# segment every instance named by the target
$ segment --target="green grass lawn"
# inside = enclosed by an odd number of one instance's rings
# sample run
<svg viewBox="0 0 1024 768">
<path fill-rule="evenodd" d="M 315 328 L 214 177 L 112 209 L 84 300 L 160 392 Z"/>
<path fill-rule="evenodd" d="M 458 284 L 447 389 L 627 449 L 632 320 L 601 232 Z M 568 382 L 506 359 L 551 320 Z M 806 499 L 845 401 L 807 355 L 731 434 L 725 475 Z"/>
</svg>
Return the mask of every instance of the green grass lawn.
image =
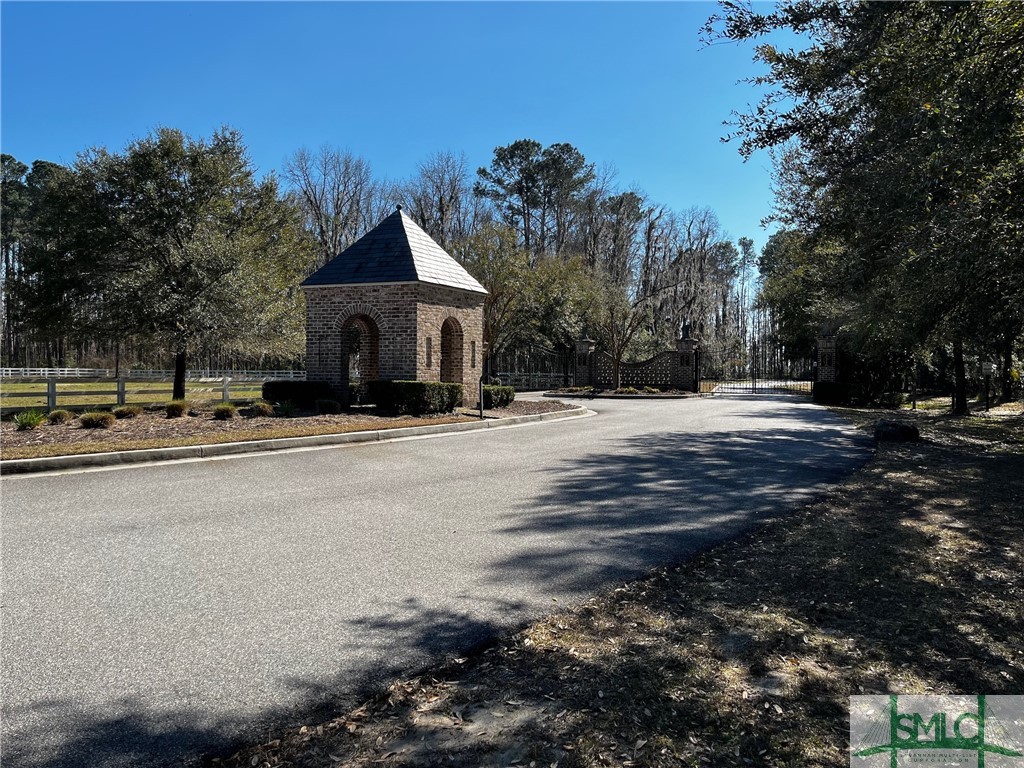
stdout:
<svg viewBox="0 0 1024 768">
<path fill-rule="evenodd" d="M 58 382 L 57 395 L 57 407 L 116 406 L 116 382 L 112 380 L 94 380 L 62 380 Z M 45 381 L 5 381 L 0 384 L 0 409 L 25 408 L 46 408 L 47 385 Z M 126 402 L 143 405 L 164 403 L 171 400 L 172 381 L 128 381 L 126 385 Z M 201 382 L 186 382 L 186 398 L 196 402 L 220 401 L 222 397 L 222 388 L 219 381 Z M 230 400 L 260 399 L 262 382 L 238 382 L 230 387 Z M 39 393 L 34 397 L 11 397 L 10 394 Z M 80 393 L 109 391 L 109 394 L 89 395 Z"/>
</svg>

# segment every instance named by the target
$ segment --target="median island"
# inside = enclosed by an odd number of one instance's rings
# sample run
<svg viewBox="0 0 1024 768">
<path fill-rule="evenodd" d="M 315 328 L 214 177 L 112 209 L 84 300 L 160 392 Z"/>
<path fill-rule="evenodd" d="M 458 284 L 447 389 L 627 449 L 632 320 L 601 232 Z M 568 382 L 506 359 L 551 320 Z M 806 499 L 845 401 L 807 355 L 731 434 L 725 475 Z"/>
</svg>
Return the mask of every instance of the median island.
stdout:
<svg viewBox="0 0 1024 768">
<path fill-rule="evenodd" d="M 21 428 L 13 421 L 0 422 L 0 459 L 9 460 L 226 443 L 312 436 L 449 424 L 479 420 L 480 410 L 459 407 L 447 413 L 415 416 L 380 413 L 373 407 L 357 407 L 345 412 L 329 414 L 275 408 L 264 402 L 237 406 L 205 404 L 187 405 L 180 416 L 170 417 L 167 407 L 148 409 L 133 408 L 130 414 L 119 409 L 98 412 L 109 415 L 106 426 L 88 427 L 83 424 L 82 415 L 68 411 L 52 412 L 32 428 Z M 502 407 L 484 410 L 485 419 L 497 419 L 571 409 L 575 407 L 556 401 L 546 400 L 542 402 L 513 401 Z M 53 413 L 68 415 L 52 418 Z"/>
</svg>

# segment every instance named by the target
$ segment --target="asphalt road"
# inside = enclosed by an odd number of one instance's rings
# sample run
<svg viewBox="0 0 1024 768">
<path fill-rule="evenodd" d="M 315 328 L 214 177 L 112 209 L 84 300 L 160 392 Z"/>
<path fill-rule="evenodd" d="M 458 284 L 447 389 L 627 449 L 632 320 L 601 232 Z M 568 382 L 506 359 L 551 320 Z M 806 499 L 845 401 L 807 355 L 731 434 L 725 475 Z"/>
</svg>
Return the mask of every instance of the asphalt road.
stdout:
<svg viewBox="0 0 1024 768">
<path fill-rule="evenodd" d="M 5 767 L 174 765 L 263 737 L 274 729 L 353 703 L 372 685 L 448 652 L 459 652 L 505 628 L 638 574 L 658 564 L 670 564 L 812 497 L 865 460 L 871 447 L 827 411 L 794 396 L 592 402 L 595 417 L 425 439 L 43 476 L 18 476 L 2 479 L 2 762 Z"/>
</svg>

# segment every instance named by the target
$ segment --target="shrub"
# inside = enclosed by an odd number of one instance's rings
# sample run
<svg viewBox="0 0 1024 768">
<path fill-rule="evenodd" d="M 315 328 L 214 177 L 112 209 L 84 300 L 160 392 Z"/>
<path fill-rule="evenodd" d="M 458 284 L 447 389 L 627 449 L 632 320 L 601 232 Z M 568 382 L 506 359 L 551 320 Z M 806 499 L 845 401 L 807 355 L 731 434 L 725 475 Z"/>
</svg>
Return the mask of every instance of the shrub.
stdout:
<svg viewBox="0 0 1024 768">
<path fill-rule="evenodd" d="M 179 418 L 185 416 L 189 411 L 190 405 L 186 400 L 169 401 L 165 408 L 167 418 Z"/>
<path fill-rule="evenodd" d="M 646 394 L 660 394 L 662 390 L 655 387 L 644 386 L 642 391 Z"/>
<path fill-rule="evenodd" d="M 249 418 L 256 417 L 269 417 L 274 415 L 274 408 L 272 404 L 265 401 L 256 401 L 249 405 L 247 414 Z"/>
<path fill-rule="evenodd" d="M 368 399 L 382 410 L 403 414 L 447 413 L 463 402 L 463 385 L 459 383 L 407 381 L 372 381 L 367 384 Z"/>
<path fill-rule="evenodd" d="M 275 415 L 285 418 L 293 417 L 297 409 L 296 404 L 289 400 L 286 400 L 275 405 L 274 410 Z"/>
<path fill-rule="evenodd" d="M 514 388 L 509 386 L 502 386 L 484 385 L 483 390 L 484 409 L 489 409 L 506 407 L 514 401 L 515 395 Z"/>
<path fill-rule="evenodd" d="M 878 403 L 882 408 L 891 409 L 897 409 L 906 402 L 906 396 L 901 392 L 886 392 L 878 397 Z"/>
<path fill-rule="evenodd" d="M 826 405 L 845 405 L 849 403 L 851 396 L 850 388 L 843 383 L 835 382 L 818 381 L 813 383 L 812 396 L 814 402 Z"/>
<path fill-rule="evenodd" d="M 313 409 L 318 399 L 332 399 L 336 396 L 328 382 L 310 381 L 268 381 L 263 383 L 262 390 L 262 396 L 264 400 L 274 403 L 282 403 L 289 401 L 298 407 Z"/>
<path fill-rule="evenodd" d="M 116 420 L 115 415 L 109 411 L 85 412 L 79 417 L 79 421 L 82 427 L 90 429 L 99 428 L 106 429 L 112 427 Z"/>
<path fill-rule="evenodd" d="M 613 391 L 617 394 L 624 394 L 631 395 L 640 394 L 639 390 L 633 387 L 621 387 Z"/>
<path fill-rule="evenodd" d="M 341 413 L 341 405 L 338 401 L 329 399 L 319 399 L 315 402 L 318 415 L 332 415 Z"/>
<path fill-rule="evenodd" d="M 144 409 L 140 406 L 136 405 L 127 405 L 118 407 L 113 410 L 113 414 L 117 420 L 134 418 L 142 414 Z"/>
<path fill-rule="evenodd" d="M 213 413 L 214 420 L 230 420 L 236 417 L 237 407 L 229 403 L 222 403 L 215 406 Z"/>
<path fill-rule="evenodd" d="M 61 409 L 50 411 L 46 418 L 49 424 L 54 425 L 61 425 L 69 422 L 75 418 L 75 414 L 70 411 Z"/>
<path fill-rule="evenodd" d="M 42 412 L 33 409 L 31 410 L 23 411 L 16 414 L 13 418 L 13 420 L 18 430 L 33 430 L 42 424 L 46 417 Z"/>
</svg>

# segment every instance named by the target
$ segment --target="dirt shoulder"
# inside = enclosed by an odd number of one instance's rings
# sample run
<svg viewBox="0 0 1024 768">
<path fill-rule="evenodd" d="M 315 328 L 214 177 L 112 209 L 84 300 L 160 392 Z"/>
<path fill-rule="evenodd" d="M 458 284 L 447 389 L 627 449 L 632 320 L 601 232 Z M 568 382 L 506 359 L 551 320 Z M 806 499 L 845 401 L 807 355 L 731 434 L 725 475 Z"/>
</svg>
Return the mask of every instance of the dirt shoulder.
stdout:
<svg viewBox="0 0 1024 768">
<path fill-rule="evenodd" d="M 199 408 L 191 416 L 169 419 L 162 410 L 145 412 L 134 418 L 118 420 L 110 429 L 85 429 L 76 420 L 60 425 L 43 424 L 32 430 L 18 430 L 12 422 L 0 422 L 0 457 L 4 460 L 183 446 L 381 430 L 475 421 L 480 412 L 463 409 L 456 413 L 421 417 L 377 415 L 371 412 L 355 412 L 336 415 L 300 415 L 292 418 L 239 416 L 229 420 L 215 420 L 212 407 Z M 556 401 L 540 402 L 514 401 L 509 407 L 485 411 L 485 418 L 498 418 L 571 409 L 577 407 Z"/>
<path fill-rule="evenodd" d="M 499 766 L 847 765 L 848 696 L 860 693 L 1022 693 L 1024 683 L 1024 419 L 1015 415 L 946 421 L 915 415 L 925 439 L 921 443 L 883 444 L 871 462 L 821 501 L 770 522 L 744 538 L 715 548 L 681 567 L 664 569 L 539 621 L 470 659 L 451 659 L 419 677 L 397 681 L 375 698 L 333 720 L 304 726 L 214 764 L 226 766 Z M 846 411 L 867 428 L 883 413 Z"/>
</svg>

